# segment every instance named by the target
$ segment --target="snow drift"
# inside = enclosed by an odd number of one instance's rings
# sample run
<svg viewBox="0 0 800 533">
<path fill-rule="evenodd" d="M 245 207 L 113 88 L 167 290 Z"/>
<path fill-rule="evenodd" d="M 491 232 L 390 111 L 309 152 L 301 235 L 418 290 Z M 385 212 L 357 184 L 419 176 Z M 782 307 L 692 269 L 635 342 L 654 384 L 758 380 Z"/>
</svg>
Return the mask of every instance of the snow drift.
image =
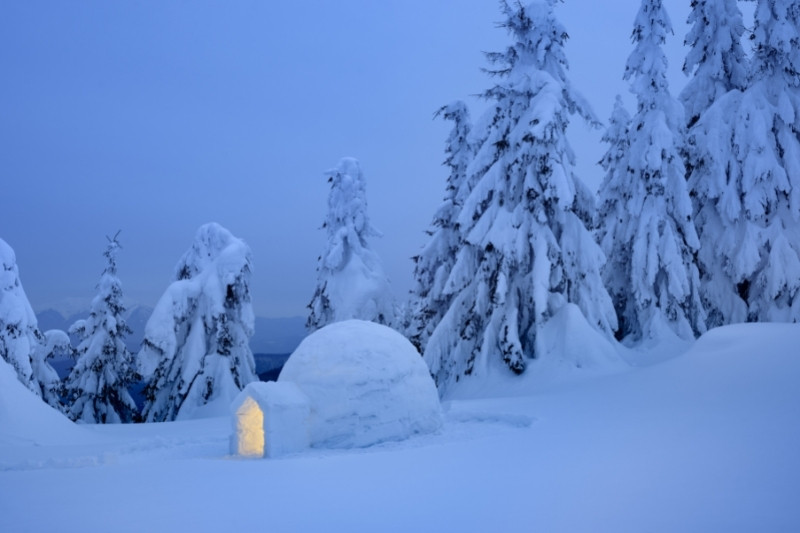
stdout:
<svg viewBox="0 0 800 533">
<path fill-rule="evenodd" d="M 15 370 L 0 358 L 0 444 L 25 443 L 36 445 L 46 445 L 61 444 L 83 440 L 86 436 L 84 429 L 78 427 L 63 415 L 50 406 L 19 382 Z"/>
</svg>

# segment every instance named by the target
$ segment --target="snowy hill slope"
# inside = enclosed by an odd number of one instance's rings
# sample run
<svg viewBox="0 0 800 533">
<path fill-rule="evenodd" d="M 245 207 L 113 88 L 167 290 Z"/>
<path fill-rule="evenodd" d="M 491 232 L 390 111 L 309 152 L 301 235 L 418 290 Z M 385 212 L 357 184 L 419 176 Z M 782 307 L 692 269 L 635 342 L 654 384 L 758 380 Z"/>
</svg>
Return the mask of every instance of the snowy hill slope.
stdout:
<svg viewBox="0 0 800 533">
<path fill-rule="evenodd" d="M 81 446 L 37 445 L 0 438 L 0 531 L 224 531 L 270 531 L 651 532 L 800 532 L 800 352 L 800 325 L 746 324 L 710 331 L 681 356 L 651 366 L 560 384 L 537 383 L 527 396 L 446 401 L 445 427 L 438 434 L 356 450 L 316 450 L 276 460 L 239 460 L 227 456 L 229 420 L 220 419 L 96 428 L 97 442 Z"/>
<path fill-rule="evenodd" d="M 63 415 L 48 405 L 23 385 L 19 381 L 13 368 L 0 358 L 0 464 L 6 454 L 2 453 L 4 448 L 35 447 L 76 442 L 83 443 L 90 440 L 87 430 L 76 425 Z"/>
</svg>

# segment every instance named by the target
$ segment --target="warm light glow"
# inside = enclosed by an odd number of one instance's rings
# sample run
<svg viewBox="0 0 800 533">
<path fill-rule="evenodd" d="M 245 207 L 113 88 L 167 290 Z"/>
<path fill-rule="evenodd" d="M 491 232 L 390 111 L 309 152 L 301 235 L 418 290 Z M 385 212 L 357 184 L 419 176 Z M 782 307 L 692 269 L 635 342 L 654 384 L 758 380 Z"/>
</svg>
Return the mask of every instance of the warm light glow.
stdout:
<svg viewBox="0 0 800 533">
<path fill-rule="evenodd" d="M 264 437 L 264 428 L 263 424 L 264 418 L 263 412 L 259 406 L 253 399 L 248 397 L 242 404 L 237 411 L 237 433 L 238 439 L 237 454 L 244 456 L 263 457 L 265 440 Z"/>
</svg>

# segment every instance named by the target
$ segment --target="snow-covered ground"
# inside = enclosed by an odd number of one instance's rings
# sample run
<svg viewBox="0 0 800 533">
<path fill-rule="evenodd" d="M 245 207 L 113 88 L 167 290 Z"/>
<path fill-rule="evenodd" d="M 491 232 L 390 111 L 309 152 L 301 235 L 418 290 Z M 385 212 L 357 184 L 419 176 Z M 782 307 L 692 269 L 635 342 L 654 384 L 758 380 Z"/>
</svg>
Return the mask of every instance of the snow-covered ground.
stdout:
<svg viewBox="0 0 800 533">
<path fill-rule="evenodd" d="M 142 425 L 74 426 L 44 411 L 10 381 L 6 366 L 0 376 L 0 531 L 358 531 L 727 532 L 800 532 L 800 325 L 750 324 L 712 330 L 681 355 L 646 366 L 592 378 L 548 381 L 532 377 L 455 390 L 457 398 L 445 403 L 445 426 L 436 434 L 352 450 L 313 450 L 277 459 L 239 459 L 228 456 L 229 419 L 223 418 Z"/>
</svg>

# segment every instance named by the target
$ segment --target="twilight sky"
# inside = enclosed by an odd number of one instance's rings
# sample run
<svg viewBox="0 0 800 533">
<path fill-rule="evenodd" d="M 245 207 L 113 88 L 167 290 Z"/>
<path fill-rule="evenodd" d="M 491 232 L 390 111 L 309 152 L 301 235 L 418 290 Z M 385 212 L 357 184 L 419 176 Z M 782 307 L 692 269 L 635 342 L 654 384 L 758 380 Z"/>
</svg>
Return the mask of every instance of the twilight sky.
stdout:
<svg viewBox="0 0 800 533">
<path fill-rule="evenodd" d="M 24 288 L 36 311 L 52 306 L 65 312 L 88 306 L 103 267 L 105 236 L 120 230 L 119 272 L 128 305 L 154 305 L 171 280 L 174 266 L 203 222 L 216 221 L 250 244 L 256 262 L 252 285 L 255 313 L 265 316 L 303 315 L 314 290 L 316 259 L 324 247 L 323 223 L 328 187 L 322 174 L 346 155 L 360 159 L 366 178 L 370 217 L 385 236 L 373 241 L 398 298 L 405 298 L 412 284 L 412 257 L 427 241 L 424 233 L 444 192 L 443 144 L 451 125 L 431 118 L 438 106 L 464 98 L 476 119 L 484 104 L 475 96 L 493 83 L 480 69 L 487 65 L 481 52 L 501 50 L 510 40 L 495 24 L 502 19 L 495 0 L 346 0 L 128 1 L 84 0 L 77 2 L 30 0 L 0 6 L 0 178 L 2 185 L 0 236 L 15 249 Z M 607 120 L 616 93 L 622 93 L 633 112 L 633 100 L 621 78 L 631 46 L 630 35 L 639 0 L 568 0 L 555 9 L 570 35 L 567 47 L 572 83 L 590 100 L 600 120 Z M 578 158 L 578 175 L 595 188 L 602 177 L 600 133 L 574 121 L 570 134 Z M 681 68 L 690 0 L 666 0 L 676 33 L 668 44 L 673 95 L 686 84 Z"/>
</svg>

